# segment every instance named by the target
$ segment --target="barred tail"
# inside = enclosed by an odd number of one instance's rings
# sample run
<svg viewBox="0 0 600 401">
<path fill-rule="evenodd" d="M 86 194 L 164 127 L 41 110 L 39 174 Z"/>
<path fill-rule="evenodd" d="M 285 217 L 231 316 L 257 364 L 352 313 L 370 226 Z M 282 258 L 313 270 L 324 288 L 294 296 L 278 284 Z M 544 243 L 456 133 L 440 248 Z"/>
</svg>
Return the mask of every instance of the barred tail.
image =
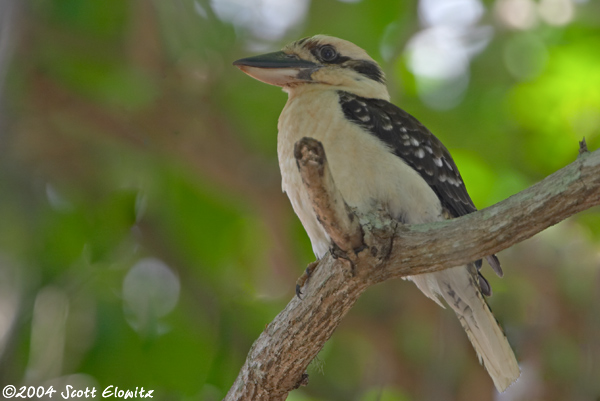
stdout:
<svg viewBox="0 0 600 401">
<path fill-rule="evenodd" d="M 437 296 L 440 295 L 455 312 L 475 350 L 481 363 L 487 370 L 499 392 L 505 391 L 520 375 L 520 370 L 514 354 L 502 329 L 497 322 L 473 278 L 473 276 L 466 267 L 462 266 L 441 271 L 412 277 L 411 278 L 423 292 L 441 305 Z"/>
</svg>

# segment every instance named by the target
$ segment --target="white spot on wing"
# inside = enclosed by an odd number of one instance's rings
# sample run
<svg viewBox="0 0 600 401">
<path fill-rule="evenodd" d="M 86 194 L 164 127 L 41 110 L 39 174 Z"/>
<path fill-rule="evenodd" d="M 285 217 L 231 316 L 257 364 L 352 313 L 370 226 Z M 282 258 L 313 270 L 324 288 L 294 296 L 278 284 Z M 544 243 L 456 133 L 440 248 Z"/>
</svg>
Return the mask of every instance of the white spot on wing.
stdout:
<svg viewBox="0 0 600 401">
<path fill-rule="evenodd" d="M 412 145 L 414 146 L 418 146 L 419 144 L 419 143 L 415 138 L 411 138 L 411 140 L 410 140 Z"/>
<path fill-rule="evenodd" d="M 419 158 L 423 158 L 425 155 L 424 149 L 420 148 L 415 152 L 415 155 Z"/>
<path fill-rule="evenodd" d="M 448 177 L 447 179 L 448 183 L 452 184 L 453 185 L 458 187 L 459 185 L 460 187 L 460 182 L 453 177 Z"/>
</svg>

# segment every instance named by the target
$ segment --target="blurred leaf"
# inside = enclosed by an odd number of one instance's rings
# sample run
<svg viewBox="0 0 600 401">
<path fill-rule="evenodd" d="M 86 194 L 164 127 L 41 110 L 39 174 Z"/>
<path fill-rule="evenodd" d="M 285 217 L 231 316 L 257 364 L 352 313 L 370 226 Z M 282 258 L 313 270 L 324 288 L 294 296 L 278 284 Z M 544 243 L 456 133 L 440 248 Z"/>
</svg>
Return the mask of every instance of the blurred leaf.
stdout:
<svg viewBox="0 0 600 401">
<path fill-rule="evenodd" d="M 482 157 L 472 152 L 462 149 L 452 149 L 451 153 L 455 162 L 459 168 L 459 170 L 468 191 L 476 206 L 482 208 L 490 204 L 489 199 L 493 189 L 494 185 L 497 180 L 495 173 L 487 164 Z"/>
<path fill-rule="evenodd" d="M 526 80 L 536 77 L 541 73 L 546 65 L 548 58 L 547 50 L 545 45 L 541 39 L 536 35 L 528 32 L 517 34 L 507 41 L 504 52 L 504 56 L 507 67 L 511 74 L 519 79 Z"/>
<path fill-rule="evenodd" d="M 122 108 L 133 111 L 146 107 L 158 96 L 158 90 L 154 82 L 142 72 L 119 64 L 114 60 L 107 59 L 100 54 L 93 55 L 78 53 L 72 50 L 64 49 L 52 49 L 47 55 L 43 62 L 44 69 L 60 82 L 94 101 L 102 103 L 109 107 Z"/>
<path fill-rule="evenodd" d="M 411 399 L 407 394 L 399 390 L 390 388 L 382 388 L 378 389 L 371 389 L 359 400 L 364 401 L 410 401 Z"/>
<path fill-rule="evenodd" d="M 45 216 L 45 221 L 40 232 L 41 238 L 40 260 L 44 260 L 45 273 L 52 272 L 57 273 L 71 266 L 75 261 L 81 257 L 89 234 L 88 218 L 84 211 L 78 210 L 65 212 L 59 211 L 55 212 L 51 211 Z"/>
<path fill-rule="evenodd" d="M 60 0 L 42 1 L 34 0 L 34 4 L 37 11 L 57 25 L 61 25 L 69 29 L 78 31 L 79 34 L 88 34 L 107 39 L 116 39 L 124 33 L 129 15 L 128 11 L 130 7 L 128 2 L 119 0 L 105 0 L 98 2 L 94 1 L 90 2 L 75 0 Z"/>
<path fill-rule="evenodd" d="M 400 344 L 400 348 L 403 354 L 408 359 L 417 365 L 424 366 L 431 363 L 433 355 L 434 349 L 433 345 L 435 341 L 435 328 L 430 321 L 423 319 L 420 320 L 414 319 L 405 319 L 397 326 L 396 335 L 397 340 Z"/>
<path fill-rule="evenodd" d="M 547 69 L 536 80 L 516 86 L 510 98 L 513 112 L 523 127 L 531 132 L 527 144 L 530 164 L 537 166 L 544 166 L 546 172 L 553 171 L 574 160 L 577 155 L 578 141 L 585 137 L 593 148 L 595 144 L 600 143 L 600 92 L 594 89 L 600 86 L 600 72 L 597 67 L 600 62 L 600 54 L 595 51 L 600 45 L 600 36 L 591 35 L 583 39 L 549 49 L 550 56 Z"/>
<path fill-rule="evenodd" d="M 556 332 L 547 338 L 544 347 L 545 366 L 547 366 L 546 372 L 552 381 L 566 383 L 571 382 L 580 374 L 581 352 L 576 342 L 568 336 L 560 332 Z"/>
<path fill-rule="evenodd" d="M 235 254 L 239 242 L 240 226 L 241 221 L 239 211 L 235 204 L 215 191 L 207 191 L 184 172 L 174 166 L 165 166 L 157 188 L 157 192 L 151 194 L 148 206 L 160 225 L 164 230 L 164 241 L 183 255 L 190 261 L 202 262 L 202 271 L 209 277 L 215 279 L 226 261 L 231 261 Z"/>
<path fill-rule="evenodd" d="M 106 307 L 99 312 L 99 329 L 96 343 L 82 367 L 95 376 L 102 385 L 110 384 L 127 387 L 134 383 L 139 386 L 156 389 L 157 394 L 169 390 L 178 390 L 191 395 L 199 391 L 206 379 L 214 353 L 214 335 L 210 327 L 202 328 L 191 324 L 192 322 L 179 315 L 169 320 L 173 328 L 171 332 L 149 343 L 140 337 L 121 319 L 115 320 L 113 316 L 120 316 L 120 308 L 111 311 L 112 306 Z M 111 357 L 108 359 L 104 351 L 111 348 Z M 136 361 L 137 369 L 132 369 L 131 361 Z"/>
</svg>

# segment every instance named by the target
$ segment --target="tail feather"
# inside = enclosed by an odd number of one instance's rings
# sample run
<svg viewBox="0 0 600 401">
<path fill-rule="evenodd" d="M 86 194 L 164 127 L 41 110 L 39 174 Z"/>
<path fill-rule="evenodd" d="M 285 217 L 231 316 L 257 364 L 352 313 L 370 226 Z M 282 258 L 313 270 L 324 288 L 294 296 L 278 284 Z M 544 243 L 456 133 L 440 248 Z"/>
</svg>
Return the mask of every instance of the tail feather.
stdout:
<svg viewBox="0 0 600 401">
<path fill-rule="evenodd" d="M 439 297 L 443 298 L 456 314 L 479 358 L 491 377 L 498 391 L 503 392 L 519 377 L 520 371 L 514 354 L 502 329 L 494 317 L 475 281 L 474 275 L 466 267 L 462 266 L 441 271 L 412 277 L 411 278 L 424 293 L 439 304 Z"/>
</svg>

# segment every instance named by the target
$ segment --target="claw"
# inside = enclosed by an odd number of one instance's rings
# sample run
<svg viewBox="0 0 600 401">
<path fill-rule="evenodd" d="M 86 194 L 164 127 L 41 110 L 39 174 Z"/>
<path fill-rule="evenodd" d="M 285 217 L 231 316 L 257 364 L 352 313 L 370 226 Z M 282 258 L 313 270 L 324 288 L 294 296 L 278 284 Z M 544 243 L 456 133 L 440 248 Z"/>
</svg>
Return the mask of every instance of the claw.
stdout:
<svg viewBox="0 0 600 401">
<path fill-rule="evenodd" d="M 479 273 L 478 274 L 478 280 L 481 291 L 483 295 L 488 296 L 488 297 L 492 295 L 492 290 L 490 285 L 488 281 Z"/>
<path fill-rule="evenodd" d="M 354 249 L 353 251 L 355 255 L 357 255 L 365 249 L 367 248 L 367 245 L 363 244 L 359 247 Z"/>
<path fill-rule="evenodd" d="M 296 296 L 300 299 L 302 299 L 301 295 L 303 294 L 301 290 L 301 289 L 311 276 L 318 265 L 319 261 L 316 261 L 312 262 L 307 266 L 303 275 L 299 277 L 296 283 Z"/>
<path fill-rule="evenodd" d="M 489 255 L 491 256 L 486 256 L 487 261 L 498 276 L 499 277 L 503 277 L 503 272 L 498 259 L 495 255 Z"/>
</svg>

